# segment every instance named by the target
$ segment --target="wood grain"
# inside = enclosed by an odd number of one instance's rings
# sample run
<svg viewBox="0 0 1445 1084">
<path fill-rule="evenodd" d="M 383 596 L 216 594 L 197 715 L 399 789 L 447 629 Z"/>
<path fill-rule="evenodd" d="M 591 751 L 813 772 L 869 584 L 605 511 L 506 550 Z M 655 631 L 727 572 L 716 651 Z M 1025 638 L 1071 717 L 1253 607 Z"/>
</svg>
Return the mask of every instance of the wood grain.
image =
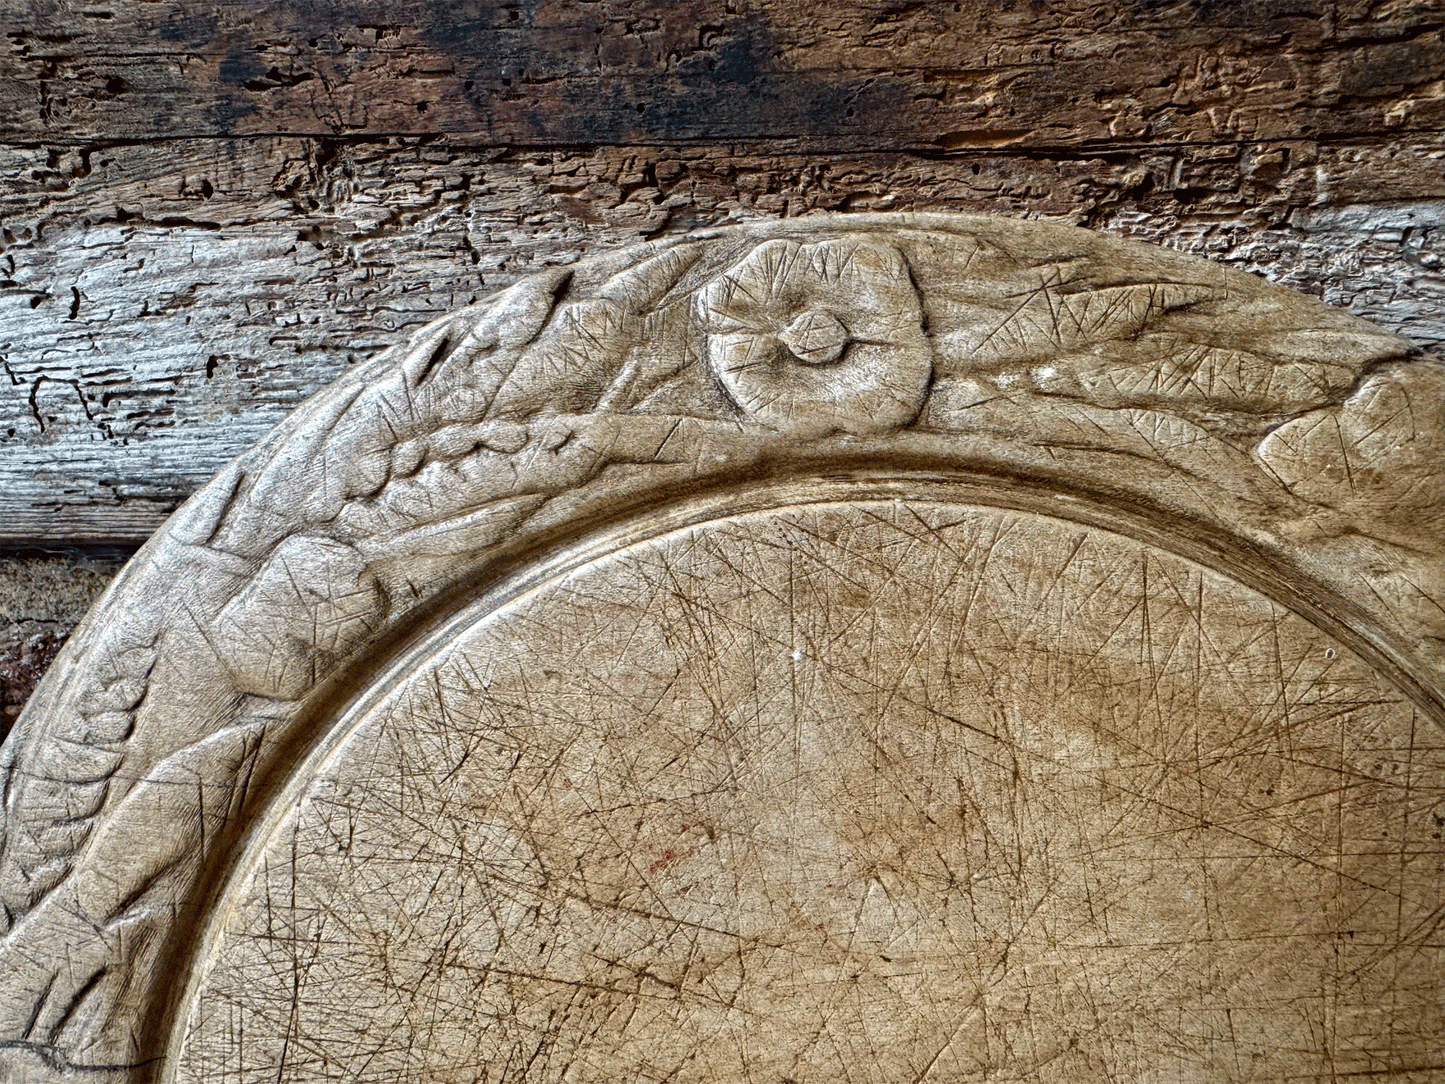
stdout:
<svg viewBox="0 0 1445 1084">
<path fill-rule="evenodd" d="M 1445 1036 L 1438 1006 L 1443 949 L 1428 931 L 1445 899 L 1435 810 L 1445 809 L 1445 743 L 1386 682 L 1315 627 L 1220 575 L 1110 533 L 1016 512 L 920 501 L 823 503 L 714 520 L 612 553 L 448 633 L 399 674 L 273 810 L 227 883 L 225 912 L 198 947 L 174 1079 L 185 1082 L 587 1081 L 934 1080 L 1071 1084 L 1329 1081 L 1372 1073 L 1421 1084 Z"/>
<path fill-rule="evenodd" d="M 946 150 L 1026 143 L 1033 146 L 1335 138 L 1442 126 L 1441 73 L 1445 60 L 1438 9 L 1427 3 L 1269 3 L 937 4 L 884 2 L 783 4 L 630 2 L 389 4 L 384 11 L 351 0 L 259 6 L 234 0 L 159 9 L 136 1 L 78 9 L 58 23 L 45 6 L 12 21 L 2 135 L 14 140 L 154 139 L 177 135 L 469 133 L 501 145 L 682 143 L 788 136 L 834 151 L 857 144 Z"/>
</svg>

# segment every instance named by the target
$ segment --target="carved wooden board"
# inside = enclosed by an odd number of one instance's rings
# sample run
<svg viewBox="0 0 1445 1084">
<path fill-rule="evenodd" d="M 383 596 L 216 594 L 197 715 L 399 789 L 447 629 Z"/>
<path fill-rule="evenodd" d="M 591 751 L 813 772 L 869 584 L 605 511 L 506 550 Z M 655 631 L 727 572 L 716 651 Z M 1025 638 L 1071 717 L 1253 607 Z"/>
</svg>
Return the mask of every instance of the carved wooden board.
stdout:
<svg viewBox="0 0 1445 1084">
<path fill-rule="evenodd" d="M 999 220 L 900 215 L 820 217 L 665 240 L 535 278 L 439 322 L 317 397 L 186 505 L 98 605 L 33 699 L 4 752 L 0 1063 L 15 1080 L 226 1081 L 1109 1081 L 1438 1080 L 1445 914 L 1445 558 L 1441 549 L 1445 372 L 1391 336 L 1292 293 L 1198 261 L 1065 228 Z"/>
</svg>

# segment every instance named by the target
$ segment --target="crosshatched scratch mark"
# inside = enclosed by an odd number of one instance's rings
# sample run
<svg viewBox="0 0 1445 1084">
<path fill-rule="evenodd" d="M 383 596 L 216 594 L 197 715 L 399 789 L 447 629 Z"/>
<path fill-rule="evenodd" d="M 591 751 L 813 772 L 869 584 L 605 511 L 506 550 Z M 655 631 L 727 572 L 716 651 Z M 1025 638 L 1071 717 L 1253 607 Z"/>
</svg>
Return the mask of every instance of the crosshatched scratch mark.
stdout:
<svg viewBox="0 0 1445 1084">
<path fill-rule="evenodd" d="M 1438 1000 L 1444 906 L 1445 742 L 1366 664 L 1309 624 L 1219 574 L 1113 534 L 1028 514 L 957 505 L 872 501 L 758 512 L 673 533 L 599 559 L 492 613 L 430 655 L 346 740 L 232 887 L 231 911 L 189 1014 L 179 1079 L 189 1082 L 383 1081 L 1020 1082 L 1331 1080 L 1422 1071 L 1445 1045 Z"/>
</svg>

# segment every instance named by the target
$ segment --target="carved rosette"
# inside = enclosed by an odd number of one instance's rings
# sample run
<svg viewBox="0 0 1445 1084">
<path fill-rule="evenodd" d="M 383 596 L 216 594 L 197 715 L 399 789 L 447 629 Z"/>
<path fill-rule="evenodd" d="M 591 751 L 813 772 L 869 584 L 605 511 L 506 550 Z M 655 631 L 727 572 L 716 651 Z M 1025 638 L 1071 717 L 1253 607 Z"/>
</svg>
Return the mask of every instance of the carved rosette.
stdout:
<svg viewBox="0 0 1445 1084">
<path fill-rule="evenodd" d="M 720 383 L 748 418 L 803 439 L 836 431 L 864 435 L 887 432 L 912 422 L 921 407 L 933 372 L 931 345 L 923 325 L 921 305 L 904 258 L 894 247 L 863 238 L 845 238 L 803 244 L 787 239 L 763 242 L 698 293 L 698 311 L 707 335 L 707 357 Z"/>
<path fill-rule="evenodd" d="M 1396 338 L 1287 290 L 1180 255 L 1040 223 L 933 216 L 830 216 L 757 224 L 663 241 L 543 273 L 421 330 L 405 345 L 345 375 L 187 503 L 141 553 L 73 639 L 24 714 L 0 759 L 0 1076 L 33 1081 L 168 1080 L 198 945 L 218 921 L 225 877 L 264 813 L 292 793 L 299 765 L 320 763 L 350 698 L 393 666 L 419 627 L 440 627 L 461 604 L 524 594 L 543 568 L 586 558 L 592 529 L 663 531 L 708 516 L 851 490 L 888 500 L 922 485 L 963 487 L 971 500 L 1118 532 L 1245 586 L 1358 657 L 1430 726 L 1445 717 L 1444 368 Z"/>
</svg>

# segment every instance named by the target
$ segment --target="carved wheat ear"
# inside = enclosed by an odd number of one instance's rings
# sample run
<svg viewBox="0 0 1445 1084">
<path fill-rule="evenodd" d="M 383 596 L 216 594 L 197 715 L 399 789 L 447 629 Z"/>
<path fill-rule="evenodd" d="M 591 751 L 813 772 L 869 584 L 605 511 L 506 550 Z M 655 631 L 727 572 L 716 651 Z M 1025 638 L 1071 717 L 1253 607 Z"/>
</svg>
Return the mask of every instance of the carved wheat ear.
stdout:
<svg viewBox="0 0 1445 1084">
<path fill-rule="evenodd" d="M 108 593 L 36 694 L 0 761 L 0 919 L 0 1066 L 27 1063 L 35 1079 L 106 1079 L 102 1064 L 142 1080 L 167 1040 L 161 1028 L 175 966 L 219 876 L 266 799 L 323 735 L 352 685 L 370 680 L 417 623 L 597 524 L 694 495 L 757 484 L 922 473 L 1106 508 L 1273 597 L 1288 597 L 1438 717 L 1445 664 L 1441 369 L 1393 338 L 1290 292 L 1181 256 L 1036 223 L 921 216 L 830 216 L 733 228 L 547 271 L 417 332 L 409 342 L 340 379 L 187 503 Z"/>
</svg>

